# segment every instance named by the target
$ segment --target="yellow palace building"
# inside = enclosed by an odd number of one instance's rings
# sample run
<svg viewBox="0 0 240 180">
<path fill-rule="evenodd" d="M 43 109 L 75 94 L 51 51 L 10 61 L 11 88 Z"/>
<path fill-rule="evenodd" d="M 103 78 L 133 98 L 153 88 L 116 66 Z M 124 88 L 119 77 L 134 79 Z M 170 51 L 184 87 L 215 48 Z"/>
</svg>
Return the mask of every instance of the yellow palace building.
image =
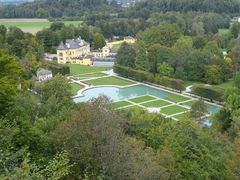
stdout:
<svg viewBox="0 0 240 180">
<path fill-rule="evenodd" d="M 67 39 L 65 43 L 61 42 L 57 49 L 57 56 L 58 62 L 59 64 L 63 64 L 67 63 L 74 64 L 91 65 L 92 63 L 90 55 L 89 57 L 90 51 L 90 44 L 79 37 L 80 38 L 74 39 Z"/>
</svg>

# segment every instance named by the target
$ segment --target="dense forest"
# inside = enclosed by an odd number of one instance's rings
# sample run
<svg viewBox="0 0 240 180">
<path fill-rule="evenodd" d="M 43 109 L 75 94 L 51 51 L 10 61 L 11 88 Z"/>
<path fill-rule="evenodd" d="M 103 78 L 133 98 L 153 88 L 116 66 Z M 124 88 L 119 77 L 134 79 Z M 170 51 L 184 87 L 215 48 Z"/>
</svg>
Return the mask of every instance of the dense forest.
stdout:
<svg viewBox="0 0 240 180">
<path fill-rule="evenodd" d="M 141 180 L 154 179 L 240 179 L 240 75 L 239 71 L 240 57 L 240 24 L 236 22 L 231 22 L 231 17 L 240 12 L 240 2 L 236 0 L 206 0 L 202 1 L 192 0 L 153 0 L 138 2 L 135 7 L 123 8 L 118 6 L 115 1 L 110 2 L 103 0 L 46 0 L 14 6 L 0 7 L 0 17 L 37 17 L 44 18 L 69 16 L 73 18 L 81 18 L 86 22 L 81 26 L 66 26 L 61 22 L 53 22 L 50 28 L 44 29 L 33 35 L 15 27 L 6 28 L 0 25 L 0 164 L 0 179 L 121 179 L 126 180 L 137 179 Z M 105 96 L 96 98 L 84 103 L 77 104 L 73 102 L 71 91 L 72 87 L 65 75 L 69 70 L 68 66 L 60 65 L 43 61 L 44 52 L 56 53 L 57 44 L 69 38 L 75 38 L 80 36 L 91 44 L 91 48 L 96 49 L 101 47 L 99 41 L 104 42 L 104 37 L 110 39 L 114 36 L 125 36 L 131 35 L 137 38 L 136 44 L 123 43 L 118 50 L 116 63 L 114 69 L 119 75 L 140 81 L 166 86 L 181 91 L 185 90 L 184 81 L 192 81 L 199 84 L 193 84 L 193 93 L 207 98 L 211 100 L 221 101 L 223 105 L 222 110 L 211 118 L 213 126 L 207 127 L 198 123 L 199 111 L 204 111 L 204 103 L 200 100 L 195 103 L 189 115 L 179 121 L 174 121 L 156 113 L 150 113 L 142 109 L 136 108 L 128 110 L 115 110 L 108 105 L 113 101 Z M 54 78 L 39 84 L 34 79 L 37 69 L 46 67 L 54 71 Z M 234 81 L 232 87 L 227 89 L 218 88 L 217 85 L 230 80 Z M 229 29 L 227 33 L 219 34 L 221 28 Z M 223 50 L 228 53 L 223 55 Z"/>
<path fill-rule="evenodd" d="M 17 18 L 15 17 L 21 18 L 19 17 L 26 18 L 31 18 L 36 17 L 41 18 L 56 17 L 71 16 L 69 17 L 79 16 L 77 17 L 83 16 L 88 13 L 91 12 L 103 12 L 107 11 L 108 13 L 111 9 L 111 6 L 109 4 L 106 0 L 62 0 L 40 0 L 42 1 L 37 1 L 14 6 L 15 5 L 3 6 L 5 7 L 0 7 L 0 17 L 9 18 Z"/>
<path fill-rule="evenodd" d="M 170 11 L 185 12 L 193 11 L 200 12 L 210 12 L 221 13 L 236 14 L 240 12 L 240 2 L 237 0 L 179 0 L 147 0 L 137 1 L 135 6 L 125 9 L 118 5 L 117 1 L 97 0 L 42 0 L 40 1 L 36 1 L 16 6 L 12 5 L 0 7 L 0 18 L 14 18 L 18 17 L 27 18 L 40 17 L 38 18 L 61 17 L 66 16 L 75 17 L 88 16 L 89 13 L 97 14 L 101 15 L 108 16 L 112 13 L 118 13 L 123 16 L 132 18 L 137 17 L 148 18 L 152 12 L 166 12 Z"/>
</svg>

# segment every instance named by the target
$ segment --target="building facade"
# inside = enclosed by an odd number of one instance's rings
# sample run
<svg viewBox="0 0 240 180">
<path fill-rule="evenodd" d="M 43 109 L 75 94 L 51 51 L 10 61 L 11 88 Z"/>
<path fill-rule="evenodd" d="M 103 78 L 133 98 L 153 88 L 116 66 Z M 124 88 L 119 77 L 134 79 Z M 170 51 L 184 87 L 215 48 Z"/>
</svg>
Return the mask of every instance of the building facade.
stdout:
<svg viewBox="0 0 240 180">
<path fill-rule="evenodd" d="M 106 57 L 114 55 L 113 54 L 110 47 L 109 46 L 105 46 L 101 49 L 93 50 L 91 51 L 91 55 L 94 57 Z"/>
<path fill-rule="evenodd" d="M 57 49 L 57 59 L 59 64 L 67 64 L 65 63 L 74 64 L 89 65 L 93 65 L 93 58 L 103 58 L 115 56 L 116 53 L 114 53 L 112 52 L 110 47 L 109 46 L 105 46 L 101 49 L 94 50 L 90 51 L 90 44 L 86 42 L 80 38 L 76 39 L 68 40 L 67 39 L 65 43 L 61 42 Z"/>
<path fill-rule="evenodd" d="M 46 80 L 51 79 L 53 76 L 52 72 L 50 70 L 44 69 L 39 69 L 37 72 L 37 77 L 38 81 L 41 81 L 39 82 Z"/>
<path fill-rule="evenodd" d="M 82 62 L 84 58 L 85 57 L 89 55 L 90 51 L 90 44 L 80 38 L 76 38 L 78 39 L 74 39 L 70 40 L 71 39 L 66 40 L 65 45 L 62 41 L 61 43 L 57 49 L 57 55 L 58 63 L 62 64 L 69 63 L 73 64 L 78 62 Z M 79 60 L 79 61 L 77 60 L 78 58 Z"/>
</svg>

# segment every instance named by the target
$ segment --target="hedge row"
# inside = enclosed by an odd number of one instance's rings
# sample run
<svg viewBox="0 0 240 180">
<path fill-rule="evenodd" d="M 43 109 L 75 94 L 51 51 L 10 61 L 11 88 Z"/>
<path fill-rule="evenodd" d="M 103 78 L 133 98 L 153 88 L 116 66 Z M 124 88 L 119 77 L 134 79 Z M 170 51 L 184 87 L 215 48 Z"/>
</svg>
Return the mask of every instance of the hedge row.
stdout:
<svg viewBox="0 0 240 180">
<path fill-rule="evenodd" d="M 45 68 L 50 69 L 52 72 L 54 76 L 59 73 L 60 74 L 64 75 L 69 74 L 70 74 L 70 68 L 68 66 L 60 64 L 58 64 L 54 62 L 46 62 L 48 63 L 44 64 Z"/>
<path fill-rule="evenodd" d="M 219 88 L 209 86 L 201 85 L 194 85 L 193 88 L 192 93 L 199 96 L 210 99 L 212 102 L 213 100 L 223 102 L 224 100 L 223 98 L 224 94 L 224 90 L 223 90 Z"/>
<path fill-rule="evenodd" d="M 124 66 L 122 66 L 117 64 L 115 65 L 114 66 L 114 72 L 124 77 L 134 79 L 138 81 L 142 81 L 154 83 L 171 88 L 175 89 L 180 91 L 185 90 L 184 83 L 182 80 L 169 78 L 167 77 L 155 76 L 151 73 L 146 71 L 136 70 L 135 69 Z"/>
</svg>

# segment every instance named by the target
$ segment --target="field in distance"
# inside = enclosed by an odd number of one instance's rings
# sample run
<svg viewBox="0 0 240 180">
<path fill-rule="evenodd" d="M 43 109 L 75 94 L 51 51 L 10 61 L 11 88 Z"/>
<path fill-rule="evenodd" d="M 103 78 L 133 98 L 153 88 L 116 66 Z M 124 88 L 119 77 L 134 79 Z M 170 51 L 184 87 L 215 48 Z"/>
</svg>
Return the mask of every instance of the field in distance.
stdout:
<svg viewBox="0 0 240 180">
<path fill-rule="evenodd" d="M 12 18 L 14 19 L 0 19 L 0 23 L 1 25 L 5 25 L 6 27 L 15 26 L 21 29 L 25 32 L 33 33 L 34 34 L 39 31 L 43 29 L 44 28 L 48 28 L 53 23 L 47 20 L 49 19 L 39 19 L 35 18 L 31 19 L 25 18 L 27 19 L 16 18 Z M 74 24 L 72 25 L 76 26 L 81 25 L 82 21 L 61 21 L 66 25 Z"/>
</svg>

